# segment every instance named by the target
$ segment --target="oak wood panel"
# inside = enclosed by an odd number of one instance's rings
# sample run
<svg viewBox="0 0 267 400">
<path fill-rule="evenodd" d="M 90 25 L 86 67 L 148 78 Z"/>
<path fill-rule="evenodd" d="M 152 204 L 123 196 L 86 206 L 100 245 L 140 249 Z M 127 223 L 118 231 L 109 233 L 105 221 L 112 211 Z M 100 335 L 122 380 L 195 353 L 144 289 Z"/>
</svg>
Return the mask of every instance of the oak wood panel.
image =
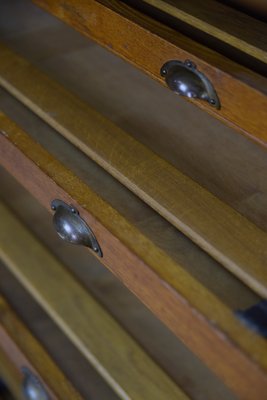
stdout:
<svg viewBox="0 0 267 400">
<path fill-rule="evenodd" d="M 38 115 L 105 169 L 197 244 L 260 295 L 267 298 L 267 272 L 265 266 L 267 251 L 267 235 L 257 227 L 214 196 L 142 145 L 63 88 L 33 67 L 25 60 L 16 56 L 2 45 L 1 50 L 5 56 L 4 60 L 0 67 L 0 83 L 4 87 Z"/>
<path fill-rule="evenodd" d="M 45 207 L 50 208 L 50 201 L 55 197 L 77 206 L 82 216 L 92 228 L 100 242 L 104 255 L 102 262 L 131 290 L 194 352 L 237 394 L 243 399 L 257 399 L 266 388 L 267 350 L 266 341 L 246 329 L 237 321 L 232 312 L 167 255 L 131 225 L 127 221 L 61 164 L 52 157 L 8 119 L 1 114 L 0 156 L 3 166 L 11 172 Z M 244 374 L 247 378 L 244 382 Z"/>
<path fill-rule="evenodd" d="M 14 274 L 37 300 L 91 363 L 122 399 L 139 399 L 143 396 L 147 399 L 162 399 L 165 395 L 170 399 L 189 399 L 146 354 L 116 322 L 75 280 L 64 268 L 15 218 L 4 205 L 0 206 L 3 217 L 1 227 L 1 257 Z M 13 242 L 9 240 L 10 235 L 15 232 L 16 238 Z M 25 247 L 32 250 L 25 253 Z"/>
<path fill-rule="evenodd" d="M 179 2 L 172 0 L 141 0 L 146 3 L 210 35 L 263 62 L 267 62 L 267 28 L 266 24 L 232 8 L 217 1 L 211 0 L 205 0 L 204 3 L 197 0 L 179 0 Z"/>
<path fill-rule="evenodd" d="M 252 139 L 266 146 L 267 133 L 267 121 L 266 117 L 267 101 L 267 86 L 266 79 L 237 64 L 213 51 L 193 41 L 180 33 L 162 25 L 134 10 L 121 2 L 114 0 L 91 0 L 86 2 L 70 0 L 59 1 L 45 0 L 34 0 L 37 4 L 69 24 L 85 35 L 91 38 L 141 69 L 158 81 L 165 85 L 164 81 L 160 76 L 160 68 L 167 60 L 174 59 L 182 60 L 191 59 L 206 76 L 213 82 L 222 104 L 221 110 L 216 110 L 203 101 L 194 101 L 195 104 Z"/>
<path fill-rule="evenodd" d="M 0 296 L 0 361 L 1 365 L 0 369 L 10 388 L 17 398 L 25 398 L 22 395 L 22 388 L 23 376 L 21 368 L 26 367 L 37 376 L 44 386 L 51 399 L 74 399 L 81 400 L 80 396 L 74 389 L 43 348 L 26 327 L 19 319 L 9 306 L 4 298 Z"/>
</svg>

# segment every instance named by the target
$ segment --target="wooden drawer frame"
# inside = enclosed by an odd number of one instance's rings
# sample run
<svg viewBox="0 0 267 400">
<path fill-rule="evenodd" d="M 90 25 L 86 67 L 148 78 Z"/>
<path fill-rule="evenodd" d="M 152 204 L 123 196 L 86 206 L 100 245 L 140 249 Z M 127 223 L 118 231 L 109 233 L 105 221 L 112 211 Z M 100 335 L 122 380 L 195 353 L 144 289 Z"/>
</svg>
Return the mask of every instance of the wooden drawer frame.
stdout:
<svg viewBox="0 0 267 400">
<path fill-rule="evenodd" d="M 49 210 L 52 199 L 59 198 L 69 204 L 73 204 L 101 241 L 104 256 L 102 262 L 196 354 L 242 399 L 258 400 L 267 387 L 267 350 L 265 341 L 241 325 L 233 315 L 232 311 L 155 244 L 144 235 L 70 171 L 4 115 L 0 113 L 0 152 L 2 165 L 32 194 Z M 216 110 L 202 102 L 195 102 L 199 106 L 255 141 L 265 146 L 267 141 L 266 131 L 267 125 L 266 119 L 267 99 L 265 91 L 266 79 L 256 74 L 161 24 L 117 1 L 91 0 L 87 2 L 67 0 L 60 2 L 45 0 L 36 0 L 36 2 L 77 29 L 143 70 L 161 83 L 165 84 L 159 74 L 161 65 L 168 59 L 191 59 L 214 83 L 222 102 L 222 110 Z M 169 206 L 174 196 L 171 192 L 167 205 L 148 196 L 134 176 L 123 175 L 117 165 L 112 164 L 108 152 L 102 155 L 90 147 L 83 136 L 66 130 L 61 121 L 49 119 L 49 112 L 42 112 L 43 105 L 38 103 L 38 93 L 27 89 L 23 79 L 13 84 L 14 69 L 9 82 L 8 69 L 1 69 L 1 84 L 20 100 L 101 165 L 106 167 L 109 172 L 151 205 L 160 213 L 223 264 L 235 265 L 231 270 L 261 295 L 266 296 L 265 274 L 261 276 L 262 268 L 261 252 L 253 258 L 259 262 L 259 275 L 254 268 L 246 270 L 242 264 L 238 270 L 238 261 L 228 260 L 223 250 L 219 257 L 198 239 L 204 235 L 195 236 L 191 234 L 190 226 L 184 229 L 184 221 L 175 222 L 175 210 L 170 213 Z M 242 230 L 260 243 L 263 255 L 266 235 L 236 213 L 206 193 L 203 199 L 208 199 L 212 208 L 225 209 L 227 215 L 235 221 L 243 221 Z M 144 151 L 144 157 L 162 166 L 162 160 Z M 35 71 L 35 75 L 41 82 L 46 80 Z M 147 56 L 148 47 L 157 49 Z M 194 192 L 194 185 L 191 181 L 189 193 Z M 10 54 L 11 66 L 16 57 Z M 175 169 L 168 169 L 169 178 Z M 242 246 L 246 247 L 246 241 L 241 238 Z M 197 219 L 199 210 L 196 206 L 195 214 Z M 2 53 L 9 53 L 1 47 Z M 181 183 L 186 177 L 180 176 Z M 250 244 L 253 252 L 253 239 Z M 248 268 L 252 265 L 249 259 Z"/>
</svg>

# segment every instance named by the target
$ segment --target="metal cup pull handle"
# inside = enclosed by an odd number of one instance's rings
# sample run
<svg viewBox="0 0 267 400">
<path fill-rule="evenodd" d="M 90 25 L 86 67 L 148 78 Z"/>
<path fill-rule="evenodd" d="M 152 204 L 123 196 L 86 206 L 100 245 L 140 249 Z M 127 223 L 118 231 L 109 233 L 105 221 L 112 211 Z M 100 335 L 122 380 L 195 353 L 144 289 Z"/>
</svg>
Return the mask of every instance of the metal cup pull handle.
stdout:
<svg viewBox="0 0 267 400">
<path fill-rule="evenodd" d="M 196 65 L 192 61 L 188 60 L 184 62 L 179 61 L 175 60 L 172 60 L 165 63 L 162 67 L 160 71 L 162 77 L 164 77 L 167 84 L 170 89 L 180 95 L 185 96 L 189 98 L 195 98 L 200 99 L 206 101 L 211 105 L 218 109 L 221 107 L 219 99 L 217 94 L 212 84 L 208 78 L 202 73 L 198 70 Z"/>
<path fill-rule="evenodd" d="M 84 220 L 80 216 L 78 211 L 75 207 L 71 206 L 60 200 L 56 199 L 52 201 L 51 206 L 52 210 L 55 211 L 53 218 L 53 224 L 58 234 L 63 240 L 73 244 L 81 245 L 86 246 L 93 250 L 99 257 L 103 257 L 102 251 L 96 238 L 93 232 Z"/>
<path fill-rule="evenodd" d="M 27 367 L 22 367 L 23 379 L 22 389 L 24 398 L 27 400 L 49 400 L 51 399 L 44 387 L 36 375 L 31 372 Z"/>
</svg>

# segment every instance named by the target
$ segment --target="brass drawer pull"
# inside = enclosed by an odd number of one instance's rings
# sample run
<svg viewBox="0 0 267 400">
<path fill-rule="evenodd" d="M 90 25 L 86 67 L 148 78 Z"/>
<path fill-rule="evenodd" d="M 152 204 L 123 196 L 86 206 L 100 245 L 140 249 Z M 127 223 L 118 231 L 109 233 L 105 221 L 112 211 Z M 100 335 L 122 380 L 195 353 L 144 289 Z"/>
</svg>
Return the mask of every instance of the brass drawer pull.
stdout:
<svg viewBox="0 0 267 400">
<path fill-rule="evenodd" d="M 184 96 L 191 98 L 196 98 L 201 99 L 206 101 L 210 104 L 220 110 L 220 102 L 216 92 L 212 84 L 209 80 L 204 74 L 197 70 L 197 66 L 191 61 L 187 60 L 183 62 L 175 60 L 172 60 L 165 63 L 160 70 L 161 76 L 165 77 L 165 80 L 169 88 L 178 94 Z"/>
<path fill-rule="evenodd" d="M 23 394 L 26 400 L 50 400 L 50 396 L 48 394 L 40 381 L 37 376 L 32 373 L 28 368 L 24 367 L 22 367 L 22 372 L 24 376 L 23 381 Z"/>
<path fill-rule="evenodd" d="M 78 211 L 75 207 L 71 206 L 60 200 L 56 199 L 51 202 L 51 207 L 55 212 L 53 219 L 53 223 L 56 230 L 59 236 L 64 240 L 70 243 L 75 244 L 86 246 L 90 248 L 101 257 L 103 256 L 101 249 L 96 238 L 94 234 L 90 228 L 87 224 L 80 216 Z"/>
</svg>

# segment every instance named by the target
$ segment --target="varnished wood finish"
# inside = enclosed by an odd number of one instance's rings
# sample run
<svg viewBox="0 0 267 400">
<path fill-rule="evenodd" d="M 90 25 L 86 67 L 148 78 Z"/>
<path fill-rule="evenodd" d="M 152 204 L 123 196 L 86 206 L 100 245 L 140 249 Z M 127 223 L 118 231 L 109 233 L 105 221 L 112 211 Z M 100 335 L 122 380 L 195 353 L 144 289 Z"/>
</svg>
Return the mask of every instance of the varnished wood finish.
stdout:
<svg viewBox="0 0 267 400">
<path fill-rule="evenodd" d="M 19 399 L 24 399 L 22 392 L 22 384 L 23 380 L 22 367 L 27 367 L 41 382 L 52 400 L 60 399 L 81 400 L 81 398 L 42 347 L 26 327 L 19 319 L 11 309 L 3 297 L 0 297 L 0 368 L 1 374 L 14 394 Z"/>
<path fill-rule="evenodd" d="M 122 399 L 128 400 L 133 399 L 139 400 L 143 396 L 147 399 L 161 399 L 165 396 L 169 399 L 186 400 L 188 398 L 149 357 L 104 309 L 75 280 L 64 268 L 16 219 L 5 207 L 0 205 L 3 216 L 0 235 L 1 257 L 12 272 L 36 299 L 70 339 L 73 342 L 118 395 Z M 8 239 L 12 233 L 14 238 L 12 242 Z M 34 249 L 25 253 L 25 248 Z"/>
<path fill-rule="evenodd" d="M 219 2 L 214 0 L 206 0 L 203 3 L 197 0 L 179 0 L 179 2 L 172 0 L 144 0 L 142 1 L 186 23 L 191 26 L 200 30 L 259 60 L 267 63 L 267 28 L 266 24 Z"/>
<path fill-rule="evenodd" d="M 265 264 L 267 249 L 267 235 L 253 224 L 166 162 L 97 113 L 93 109 L 33 67 L 25 60 L 16 56 L 2 45 L 1 50 L 5 56 L 4 62 L 0 66 L 0 81 L 3 86 L 33 111 L 105 169 L 197 244 L 260 295 L 267 298 L 267 275 Z"/>
<path fill-rule="evenodd" d="M 265 341 L 242 326 L 225 306 L 165 253 L 158 248 L 90 189 L 19 129 L 2 115 L 1 120 L 0 152 L 2 163 L 46 208 L 50 209 L 50 201 L 54 198 L 59 198 L 78 207 L 82 216 L 92 228 L 101 244 L 104 256 L 102 261 L 111 270 L 194 352 L 236 393 L 243 399 L 258 399 L 262 392 L 266 390 L 267 350 Z"/>
<path fill-rule="evenodd" d="M 188 59 L 192 60 L 198 67 L 213 83 L 221 101 L 222 106 L 221 110 L 216 110 L 203 101 L 193 101 L 197 105 L 252 139 L 265 146 L 267 141 L 267 120 L 266 116 L 267 102 L 267 84 L 266 79 L 195 42 L 179 33 L 145 16 L 116 0 L 89 0 L 85 2 L 81 0 L 77 1 L 71 0 L 58 1 L 46 0 L 35 0 L 35 3 L 41 6 L 70 25 L 141 69 L 158 81 L 164 84 L 164 80 L 160 77 L 160 68 L 167 61 L 171 59 L 183 60 Z"/>
</svg>

